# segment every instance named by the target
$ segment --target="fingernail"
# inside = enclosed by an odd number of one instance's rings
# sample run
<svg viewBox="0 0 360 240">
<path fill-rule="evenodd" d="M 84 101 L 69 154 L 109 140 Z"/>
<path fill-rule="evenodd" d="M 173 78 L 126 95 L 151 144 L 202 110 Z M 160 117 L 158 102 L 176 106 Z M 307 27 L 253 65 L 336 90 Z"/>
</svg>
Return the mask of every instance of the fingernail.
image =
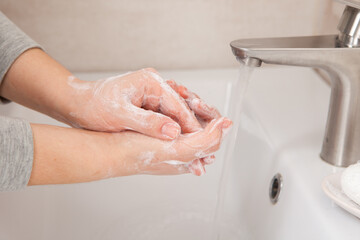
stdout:
<svg viewBox="0 0 360 240">
<path fill-rule="evenodd" d="M 201 176 L 205 174 L 206 172 L 205 167 L 200 163 L 199 167 L 199 171 L 197 176 Z"/>
<path fill-rule="evenodd" d="M 167 79 L 167 83 L 172 85 L 176 85 L 175 81 L 171 79 L 169 79 L 168 81 Z"/>
<path fill-rule="evenodd" d="M 226 118 L 225 118 L 222 124 L 222 128 L 224 129 L 228 128 L 232 125 L 232 121 Z"/>
<path fill-rule="evenodd" d="M 183 98 L 185 98 L 185 99 L 189 97 L 189 93 L 187 88 L 183 86 L 179 85 L 181 86 L 178 86 L 178 89 Z"/>
<path fill-rule="evenodd" d="M 201 107 L 203 111 L 205 111 L 209 118 L 213 119 L 215 118 L 219 118 L 220 116 L 220 115 L 217 109 L 214 107 L 207 104 L 202 100 L 201 99 L 200 107 Z"/>
<path fill-rule="evenodd" d="M 192 99 L 191 103 L 194 107 L 199 108 L 201 105 L 201 100 L 199 98 L 196 98 Z"/>
<path fill-rule="evenodd" d="M 171 89 L 172 87 L 176 92 L 178 89 L 176 82 L 173 80 L 168 80 L 165 82 L 167 82 L 170 87 L 171 85 Z"/>
<path fill-rule="evenodd" d="M 178 124 L 174 123 L 167 123 L 163 125 L 161 130 L 163 135 L 168 138 L 170 139 L 174 139 L 177 138 L 180 133 L 180 126 Z"/>
<path fill-rule="evenodd" d="M 216 156 L 212 155 L 204 158 L 203 159 L 206 164 L 211 164 L 215 162 L 215 157 Z"/>
<path fill-rule="evenodd" d="M 210 111 L 211 113 L 211 108 L 202 100 L 201 99 L 200 106 L 204 111 L 205 111 L 209 113 Z"/>
<path fill-rule="evenodd" d="M 230 131 L 231 127 L 233 123 L 232 121 L 226 118 L 224 122 L 223 121 L 222 130 L 222 135 L 221 140 L 222 142 L 225 137 Z"/>
<path fill-rule="evenodd" d="M 197 176 L 201 176 L 205 174 L 206 172 L 205 168 L 204 167 L 201 163 L 199 159 L 194 160 L 190 165 L 189 168 L 190 172 Z"/>
</svg>

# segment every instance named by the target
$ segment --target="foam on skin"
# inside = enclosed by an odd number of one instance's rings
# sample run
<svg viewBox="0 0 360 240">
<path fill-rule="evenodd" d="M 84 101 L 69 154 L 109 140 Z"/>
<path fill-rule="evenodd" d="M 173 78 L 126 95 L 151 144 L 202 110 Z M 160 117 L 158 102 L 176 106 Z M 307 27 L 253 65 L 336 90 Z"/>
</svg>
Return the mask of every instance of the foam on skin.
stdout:
<svg viewBox="0 0 360 240">
<path fill-rule="evenodd" d="M 98 131 L 117 132 L 124 130 L 128 127 L 137 130 L 149 131 L 154 125 L 150 123 L 155 121 L 162 122 L 165 115 L 177 118 L 182 123 L 182 128 L 192 132 L 201 128 L 200 124 L 196 125 L 197 122 L 194 114 L 189 108 L 186 103 L 166 82 L 160 75 L 147 69 L 144 69 L 136 72 L 129 72 L 125 74 L 115 76 L 93 82 L 80 82 L 73 76 L 68 76 L 68 85 L 75 89 L 77 96 L 88 96 L 83 105 L 78 110 L 68 113 L 73 119 L 71 121 L 72 126 Z M 136 74 L 133 76 L 128 76 L 132 74 Z M 158 113 L 159 109 L 161 113 Z"/>
<path fill-rule="evenodd" d="M 92 82 L 78 82 L 74 76 L 68 77 L 68 84 L 78 92 L 75 94 L 88 94 L 87 101 L 75 112 L 69 113 L 75 120 L 72 125 L 78 127 L 99 131 L 114 132 L 118 132 L 124 130 L 130 130 L 139 131 L 139 128 L 150 129 L 153 127 L 152 122 L 159 118 L 163 118 L 164 114 L 170 116 L 181 113 L 180 116 L 184 125 L 191 133 L 180 135 L 184 138 L 191 138 L 195 135 L 204 130 L 196 120 L 193 108 L 199 111 L 203 109 L 209 117 L 211 115 L 217 116 L 216 112 L 211 107 L 207 107 L 205 103 L 194 94 L 186 101 L 156 73 L 145 69 L 136 73 L 138 78 L 146 81 L 140 83 L 124 77 L 133 73 L 132 72 Z M 201 175 L 205 173 L 204 164 L 209 164 L 214 161 L 213 152 L 217 150 L 222 140 L 222 138 L 215 136 L 211 142 L 207 142 L 199 141 L 188 144 L 185 140 L 184 143 L 188 148 L 194 150 L 194 160 L 188 162 L 184 162 L 175 160 L 162 161 L 158 161 L 155 152 L 145 151 L 139 154 L 136 161 L 133 166 L 125 166 L 143 173 L 147 173 L 145 170 L 159 164 L 165 164 L 175 166 L 181 173 L 185 169 L 197 175 Z M 175 144 L 175 140 L 164 143 L 163 151 L 173 156 L 179 154 Z M 223 123 L 224 118 L 213 119 L 211 123 L 207 122 L 207 124 L 212 124 L 211 129 L 207 130 L 210 135 Z M 222 137 L 225 135 L 227 128 L 222 129 Z M 148 86 L 159 86 L 156 88 L 149 90 Z M 159 110 L 163 113 L 154 112 Z"/>
</svg>

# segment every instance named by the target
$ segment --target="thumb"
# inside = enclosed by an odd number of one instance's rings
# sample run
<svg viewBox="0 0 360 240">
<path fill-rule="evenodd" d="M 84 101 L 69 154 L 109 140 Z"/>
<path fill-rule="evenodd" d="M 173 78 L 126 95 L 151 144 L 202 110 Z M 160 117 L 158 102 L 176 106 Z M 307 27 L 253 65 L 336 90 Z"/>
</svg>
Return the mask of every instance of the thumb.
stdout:
<svg viewBox="0 0 360 240">
<path fill-rule="evenodd" d="M 127 111 L 127 126 L 131 129 L 137 132 L 153 137 L 166 140 L 172 140 L 177 138 L 181 132 L 181 129 L 178 123 L 177 123 L 169 117 L 159 113 L 137 107 L 133 105 L 129 105 L 130 111 Z"/>
</svg>

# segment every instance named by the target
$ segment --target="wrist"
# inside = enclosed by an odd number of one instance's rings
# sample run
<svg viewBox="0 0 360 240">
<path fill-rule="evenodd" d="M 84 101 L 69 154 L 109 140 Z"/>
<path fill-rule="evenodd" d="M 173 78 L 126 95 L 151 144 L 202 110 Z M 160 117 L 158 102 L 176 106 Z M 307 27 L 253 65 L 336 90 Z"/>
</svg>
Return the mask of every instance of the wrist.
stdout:
<svg viewBox="0 0 360 240">
<path fill-rule="evenodd" d="M 82 116 L 86 110 L 86 106 L 91 99 L 92 93 L 92 87 L 93 83 L 88 81 L 81 80 L 73 76 L 69 76 L 66 82 L 65 90 L 62 95 L 62 100 L 58 101 L 58 107 L 55 108 L 58 109 L 58 120 L 59 120 L 71 126 L 79 128 L 84 126 L 82 122 L 81 123 Z"/>
<path fill-rule="evenodd" d="M 123 175 L 118 173 L 118 169 L 116 167 L 116 163 L 123 160 L 119 153 L 122 149 L 121 144 L 116 144 L 116 148 L 113 143 L 118 142 L 111 133 L 96 132 L 84 130 L 77 130 L 84 132 L 88 134 L 88 144 L 87 148 L 91 149 L 92 160 L 89 167 L 92 168 L 96 179 L 104 179 L 116 177 Z"/>
<path fill-rule="evenodd" d="M 34 142 L 34 156 L 32 172 L 30 178 L 29 185 L 58 184 L 86 182 L 109 178 L 109 169 L 111 169 L 111 162 L 105 156 L 107 134 L 94 132 L 84 130 L 65 128 L 45 125 L 31 124 Z"/>
</svg>

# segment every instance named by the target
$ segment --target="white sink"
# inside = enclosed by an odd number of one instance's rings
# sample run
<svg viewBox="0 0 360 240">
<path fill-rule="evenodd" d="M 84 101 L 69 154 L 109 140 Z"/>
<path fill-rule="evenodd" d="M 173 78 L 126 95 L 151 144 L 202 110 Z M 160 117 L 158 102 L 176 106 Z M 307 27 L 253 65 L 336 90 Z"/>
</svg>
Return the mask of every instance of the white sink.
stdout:
<svg viewBox="0 0 360 240">
<path fill-rule="evenodd" d="M 231 169 L 227 184 L 223 224 L 231 239 L 357 239 L 360 234 L 360 220 L 347 213 L 332 203 L 321 190 L 321 180 L 327 175 L 342 170 L 331 166 L 321 160 L 319 156 L 326 120 L 330 93 L 329 88 L 311 69 L 283 67 L 257 68 L 253 73 L 247 95 L 235 152 L 230 160 Z M 207 174 L 201 178 L 189 175 L 168 177 L 138 176 L 119 178 L 84 184 L 32 187 L 20 192 L 0 193 L 0 239 L 87 239 L 214 239 L 212 221 L 215 208 L 224 152 L 224 146 L 217 156 L 217 163 L 207 168 Z M 219 70 L 177 71 L 162 72 L 164 76 L 171 78 L 186 85 L 223 112 L 228 108 L 227 95 L 238 76 L 237 69 Z M 11 103 L 0 107 L 1 114 L 25 118 L 33 122 L 62 125 L 45 116 Z M 283 180 L 283 186 L 278 203 L 274 205 L 269 200 L 269 185 L 272 178 L 277 173 L 281 173 Z M 77 74 L 82 78 L 91 80 L 111 75 L 113 73 Z"/>
<path fill-rule="evenodd" d="M 241 126 L 238 142 L 238 147 L 234 155 L 230 188 L 227 192 L 227 211 L 229 215 L 242 225 L 248 235 L 245 239 L 358 239 L 360 235 L 360 220 L 338 207 L 322 192 L 321 183 L 324 177 L 344 169 L 334 167 L 321 160 L 319 155 L 326 122 L 330 93 L 330 89 L 311 69 L 290 67 L 261 69 L 254 72 L 246 100 L 246 114 L 242 115 Z M 283 185 L 279 200 L 274 206 L 270 201 L 269 194 L 270 181 L 277 172 L 282 175 Z M 237 214 L 230 214 L 231 210 Z M 235 205 L 237 210 L 231 208 Z"/>
</svg>

